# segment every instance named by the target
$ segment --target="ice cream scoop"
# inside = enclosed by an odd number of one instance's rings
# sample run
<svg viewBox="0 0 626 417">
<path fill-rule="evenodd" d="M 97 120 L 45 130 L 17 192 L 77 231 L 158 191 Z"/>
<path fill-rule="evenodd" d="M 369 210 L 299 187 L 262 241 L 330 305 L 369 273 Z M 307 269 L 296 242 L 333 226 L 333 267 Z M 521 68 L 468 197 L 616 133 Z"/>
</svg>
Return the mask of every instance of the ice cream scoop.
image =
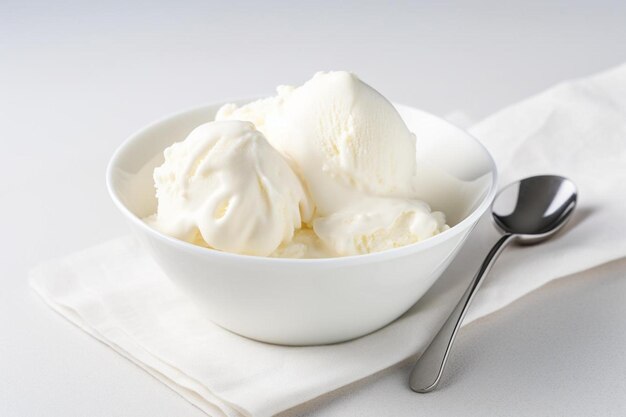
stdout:
<svg viewBox="0 0 626 417">
<path fill-rule="evenodd" d="M 412 199 L 370 197 L 361 200 L 349 207 L 325 217 L 315 219 L 313 223 L 315 232 L 325 245 L 341 256 L 356 255 L 382 251 L 403 246 L 426 239 L 449 228 L 445 223 L 445 216 L 440 212 L 431 212 L 430 207 L 423 201 Z"/>
<path fill-rule="evenodd" d="M 280 154 L 272 148 L 263 135 L 251 123 L 243 121 L 221 121 L 205 123 L 193 130 L 185 140 L 174 144 L 164 151 L 165 162 L 153 171 L 158 205 L 156 216 L 149 220 L 155 227 L 167 234 L 189 242 L 228 252 L 264 256 L 269 255 L 283 243 L 290 242 L 296 230 L 311 220 L 313 206 L 301 181 Z"/>
<path fill-rule="evenodd" d="M 246 120 L 252 122 L 267 138 L 271 145 L 290 161 L 291 165 L 305 181 L 321 216 L 329 215 L 352 204 L 364 195 L 411 198 L 413 179 L 416 172 L 415 139 L 392 104 L 374 89 L 349 72 L 339 71 L 316 74 L 311 80 L 298 87 L 279 87 L 277 96 L 256 101 L 240 107 L 231 104 L 223 107 L 217 113 L 216 120 Z"/>
</svg>

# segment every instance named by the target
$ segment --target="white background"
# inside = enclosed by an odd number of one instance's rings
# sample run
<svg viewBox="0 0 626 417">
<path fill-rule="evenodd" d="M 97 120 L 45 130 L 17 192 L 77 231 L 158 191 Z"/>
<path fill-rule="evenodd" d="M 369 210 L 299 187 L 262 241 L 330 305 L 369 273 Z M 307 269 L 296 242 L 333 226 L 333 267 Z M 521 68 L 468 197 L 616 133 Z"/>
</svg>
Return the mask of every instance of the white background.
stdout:
<svg viewBox="0 0 626 417">
<path fill-rule="evenodd" d="M 320 69 L 352 69 L 390 99 L 443 115 L 460 108 L 477 119 L 565 79 L 589 74 L 626 61 L 626 2 L 591 1 L 531 2 L 397 2 L 383 7 L 381 2 L 309 2 L 157 2 L 29 2 L 0 0 L 0 196 L 0 227 L 0 416 L 199 416 L 203 414 L 135 366 L 55 315 L 27 288 L 26 271 L 32 265 L 126 233 L 126 227 L 105 193 L 104 170 L 109 156 L 128 134 L 160 116 L 197 104 L 269 93 L 279 83 L 302 83 Z M 507 309 L 463 329 L 441 390 L 430 395 L 415 395 L 406 388 L 409 366 L 401 366 L 293 411 L 291 415 L 330 416 L 568 415 L 626 415 L 626 262 L 622 261 L 555 283 L 520 300 Z"/>
</svg>

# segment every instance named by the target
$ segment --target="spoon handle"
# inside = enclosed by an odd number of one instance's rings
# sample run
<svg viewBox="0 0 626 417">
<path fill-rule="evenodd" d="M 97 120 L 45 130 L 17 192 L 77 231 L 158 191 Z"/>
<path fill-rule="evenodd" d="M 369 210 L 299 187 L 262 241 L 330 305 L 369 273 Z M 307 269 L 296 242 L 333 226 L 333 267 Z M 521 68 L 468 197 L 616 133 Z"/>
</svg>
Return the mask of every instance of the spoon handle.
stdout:
<svg viewBox="0 0 626 417">
<path fill-rule="evenodd" d="M 417 361 L 411 373 L 409 382 L 412 390 L 419 393 L 426 393 L 435 389 L 440 380 L 450 352 L 453 342 L 476 292 L 487 274 L 504 248 L 516 236 L 512 234 L 505 234 L 495 244 L 486 257 L 476 275 L 453 311 L 431 343 Z"/>
</svg>

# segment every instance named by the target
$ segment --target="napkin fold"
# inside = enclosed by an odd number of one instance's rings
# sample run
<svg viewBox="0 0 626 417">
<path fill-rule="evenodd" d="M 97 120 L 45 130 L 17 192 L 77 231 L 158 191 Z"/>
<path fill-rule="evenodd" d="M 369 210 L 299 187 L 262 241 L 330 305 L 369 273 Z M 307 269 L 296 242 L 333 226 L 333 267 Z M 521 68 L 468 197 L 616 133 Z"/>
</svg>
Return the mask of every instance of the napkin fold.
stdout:
<svg viewBox="0 0 626 417">
<path fill-rule="evenodd" d="M 144 369 L 211 416 L 271 416 L 379 371 L 424 350 L 454 306 L 497 235 L 485 216 L 481 221 L 457 258 L 429 292 L 404 316 L 380 331 L 353 341 L 334 345 L 306 347 L 283 347 L 256 342 L 230 333 L 209 322 L 170 282 L 132 237 L 123 237 L 40 266 L 30 272 L 30 285 L 54 310 Z M 479 292 L 466 319 L 465 324 L 505 306 L 514 300 L 552 280 L 626 256 L 626 64 L 593 77 L 564 83 L 501 111 L 472 127 L 470 131 L 486 145 L 497 162 L 503 184 L 528 175 L 554 173 L 570 177 L 580 188 L 579 206 L 566 231 L 540 246 L 509 249 L 501 258 Z"/>
</svg>

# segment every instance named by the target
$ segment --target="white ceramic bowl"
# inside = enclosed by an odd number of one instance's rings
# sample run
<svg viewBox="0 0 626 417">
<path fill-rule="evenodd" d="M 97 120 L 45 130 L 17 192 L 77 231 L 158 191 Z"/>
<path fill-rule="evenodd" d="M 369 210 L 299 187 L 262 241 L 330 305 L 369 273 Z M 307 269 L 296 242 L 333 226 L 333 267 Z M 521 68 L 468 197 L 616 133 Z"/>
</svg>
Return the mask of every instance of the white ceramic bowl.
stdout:
<svg viewBox="0 0 626 417">
<path fill-rule="evenodd" d="M 396 106 L 409 127 L 416 134 L 420 196 L 435 209 L 446 213 L 450 229 L 432 238 L 407 246 L 374 254 L 328 259 L 278 259 L 231 254 L 202 248 L 162 234 L 143 223 L 142 218 L 154 213 L 157 208 L 151 171 L 163 161 L 162 151 L 172 143 L 183 139 L 197 125 L 212 120 L 221 103 L 191 109 L 159 120 L 129 137 L 114 154 L 107 169 L 107 184 L 112 199 L 129 222 L 133 231 L 172 281 L 192 299 L 214 323 L 241 335 L 267 342 L 292 345 L 324 344 L 349 340 L 379 329 L 403 314 L 426 292 L 449 264 L 480 217 L 489 207 L 495 195 L 496 171 L 494 162 L 483 146 L 466 132 L 435 116 L 406 106 Z"/>
</svg>

